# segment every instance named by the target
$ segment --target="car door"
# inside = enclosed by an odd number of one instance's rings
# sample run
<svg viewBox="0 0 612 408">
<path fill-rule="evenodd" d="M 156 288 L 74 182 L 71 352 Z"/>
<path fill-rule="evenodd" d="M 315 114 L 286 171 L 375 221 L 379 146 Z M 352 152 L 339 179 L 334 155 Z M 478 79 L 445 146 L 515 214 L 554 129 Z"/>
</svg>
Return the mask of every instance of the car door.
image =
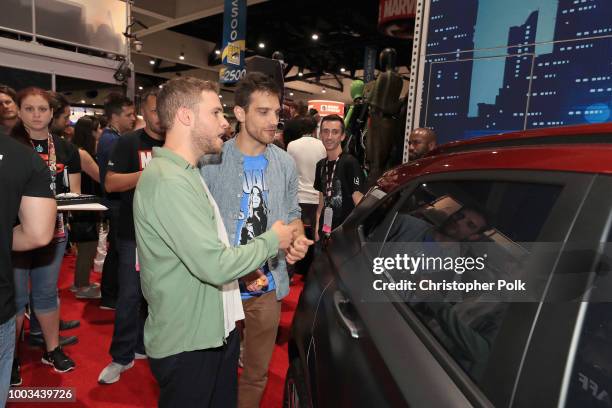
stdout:
<svg viewBox="0 0 612 408">
<path fill-rule="evenodd" d="M 565 246 L 553 273 L 546 296 L 532 333 L 532 339 L 526 351 L 522 370 L 512 401 L 512 406 L 523 406 L 528 402 L 534 406 L 585 407 L 612 407 L 612 401 L 612 318 L 612 251 L 610 245 L 612 241 L 612 176 L 599 175 L 594 179 L 588 195 L 575 218 Z"/>
<path fill-rule="evenodd" d="M 418 207 L 435 206 L 436 201 L 452 199 L 465 205 L 469 200 L 493 213 L 495 231 L 512 241 L 529 238 L 533 241 L 563 242 L 594 176 L 514 171 L 482 171 L 426 176 L 415 180 L 392 194 L 372 191 L 340 229 L 336 230 L 323 254 L 328 271 L 318 271 L 319 276 L 326 275 L 328 279 L 320 294 L 307 352 L 307 367 L 315 406 L 492 406 L 508 406 L 538 309 L 538 303 L 512 303 L 504 309 L 503 317 L 496 326 L 495 335 L 477 377 L 467 369 L 443 340 L 424 321 L 418 310 L 389 292 L 373 290 L 373 261 L 389 243 L 391 233 L 401 217 Z M 539 261 L 552 271 L 555 259 L 549 256 Z M 381 275 L 382 279 L 393 280 L 388 275 Z"/>
</svg>

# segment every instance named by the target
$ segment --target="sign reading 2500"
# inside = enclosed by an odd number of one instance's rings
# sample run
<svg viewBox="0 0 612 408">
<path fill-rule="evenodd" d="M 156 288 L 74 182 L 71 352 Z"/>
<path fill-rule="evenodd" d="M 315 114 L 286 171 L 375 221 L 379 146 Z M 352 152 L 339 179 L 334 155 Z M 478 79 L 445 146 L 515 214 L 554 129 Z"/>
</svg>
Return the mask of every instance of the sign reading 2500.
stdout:
<svg viewBox="0 0 612 408">
<path fill-rule="evenodd" d="M 224 7 L 223 42 L 222 61 L 225 67 L 220 72 L 220 81 L 225 84 L 229 84 L 237 82 L 245 75 L 246 71 L 244 66 L 245 52 L 246 18 L 247 7 L 246 0 L 225 0 Z"/>
</svg>

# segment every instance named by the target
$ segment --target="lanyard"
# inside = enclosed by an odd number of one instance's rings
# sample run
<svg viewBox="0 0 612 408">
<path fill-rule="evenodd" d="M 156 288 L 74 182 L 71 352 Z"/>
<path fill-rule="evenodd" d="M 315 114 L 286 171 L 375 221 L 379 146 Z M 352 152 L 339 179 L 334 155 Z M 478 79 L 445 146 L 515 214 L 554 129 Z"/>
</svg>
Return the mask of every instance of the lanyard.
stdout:
<svg viewBox="0 0 612 408">
<path fill-rule="evenodd" d="M 339 161 L 340 157 L 338 157 L 334 162 L 331 173 L 331 177 L 328 170 L 328 166 L 329 162 L 330 161 L 326 160 L 324 168 L 326 180 L 326 196 L 328 199 L 332 197 L 333 191 L 333 181 L 338 161 Z"/>
<path fill-rule="evenodd" d="M 52 136 L 49 132 L 47 142 L 48 140 L 48 146 L 47 165 L 50 171 L 51 175 L 51 185 L 54 195 L 56 194 L 56 179 L 57 163 L 56 152 Z M 36 152 L 36 147 L 31 139 L 30 141 L 32 145 Z"/>
</svg>

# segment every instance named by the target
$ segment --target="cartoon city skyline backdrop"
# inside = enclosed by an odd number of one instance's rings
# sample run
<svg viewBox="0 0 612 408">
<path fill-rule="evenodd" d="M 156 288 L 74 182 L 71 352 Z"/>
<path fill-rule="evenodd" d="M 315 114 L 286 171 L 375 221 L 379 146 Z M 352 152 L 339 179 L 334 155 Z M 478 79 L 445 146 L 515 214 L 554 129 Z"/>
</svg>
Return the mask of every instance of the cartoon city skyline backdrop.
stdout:
<svg viewBox="0 0 612 408">
<path fill-rule="evenodd" d="M 612 0 L 431 0 L 420 126 L 434 127 L 442 142 L 507 131 L 586 123 L 612 122 Z"/>
</svg>

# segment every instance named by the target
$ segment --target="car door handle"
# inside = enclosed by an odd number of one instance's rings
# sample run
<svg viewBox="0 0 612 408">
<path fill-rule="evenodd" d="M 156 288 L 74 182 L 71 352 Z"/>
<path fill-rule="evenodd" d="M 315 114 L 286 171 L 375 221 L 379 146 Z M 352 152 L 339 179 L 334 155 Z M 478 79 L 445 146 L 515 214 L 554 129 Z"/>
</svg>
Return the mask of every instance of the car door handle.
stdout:
<svg viewBox="0 0 612 408">
<path fill-rule="evenodd" d="M 347 299 L 340 291 L 336 291 L 333 296 L 334 300 L 334 305 L 336 314 L 340 322 L 344 328 L 348 330 L 352 338 L 358 339 L 358 338 L 362 337 L 362 327 L 351 319 L 347 317 L 343 309 L 343 306 L 350 304 L 350 300 Z"/>
</svg>

